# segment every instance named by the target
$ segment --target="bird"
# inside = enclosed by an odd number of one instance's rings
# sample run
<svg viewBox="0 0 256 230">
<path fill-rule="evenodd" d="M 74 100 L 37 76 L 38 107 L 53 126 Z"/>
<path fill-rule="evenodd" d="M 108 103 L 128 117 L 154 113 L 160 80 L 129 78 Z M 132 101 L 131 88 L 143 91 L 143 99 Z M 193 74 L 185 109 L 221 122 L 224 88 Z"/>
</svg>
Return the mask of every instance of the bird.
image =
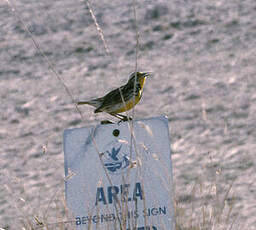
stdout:
<svg viewBox="0 0 256 230">
<path fill-rule="evenodd" d="M 122 121 L 126 121 L 133 118 L 129 118 L 121 114 L 120 114 L 133 108 L 140 100 L 142 96 L 143 89 L 146 79 L 152 73 L 148 72 L 134 72 L 130 74 L 128 82 L 126 84 L 115 89 L 106 94 L 105 96 L 90 100 L 86 101 L 78 101 L 76 105 L 83 105 L 87 104 L 95 107 L 94 113 L 105 112 L 121 120 Z"/>
</svg>

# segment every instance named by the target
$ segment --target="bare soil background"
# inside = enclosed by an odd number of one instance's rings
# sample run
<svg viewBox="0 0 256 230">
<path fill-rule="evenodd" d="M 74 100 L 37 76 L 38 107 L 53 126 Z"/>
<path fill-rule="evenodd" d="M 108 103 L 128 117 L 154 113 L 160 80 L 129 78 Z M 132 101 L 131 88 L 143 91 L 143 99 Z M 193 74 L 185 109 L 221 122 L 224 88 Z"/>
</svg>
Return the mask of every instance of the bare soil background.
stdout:
<svg viewBox="0 0 256 230">
<path fill-rule="evenodd" d="M 256 138 L 256 23 L 256 0 L 223 0 L 163 1 L 146 0 L 136 3 L 139 37 L 138 70 L 153 72 L 153 77 L 147 80 L 142 100 L 136 107 L 136 118 L 157 116 L 161 114 L 169 115 L 176 201 L 186 209 L 191 209 L 191 191 L 196 183 L 204 183 L 209 192 L 194 201 L 199 207 L 211 197 L 212 183 L 218 184 L 218 193 L 223 196 L 229 185 L 233 183 L 231 194 L 225 202 L 233 202 L 232 216 L 236 219 L 234 229 L 256 229 L 256 171 L 255 160 Z M 105 114 L 93 115 L 93 108 L 88 106 L 80 107 L 86 120 L 82 122 L 81 118 L 61 84 L 51 72 L 48 66 L 34 46 L 30 38 L 6 1 L 0 1 L 0 8 L 0 190 L 0 228 L 21 229 L 22 221 L 27 218 L 33 220 L 33 216 L 41 216 L 47 213 L 56 221 L 56 214 L 52 216 L 55 198 L 63 196 L 64 190 L 64 173 L 62 145 L 62 134 L 64 129 L 96 124 L 102 119 L 111 118 Z M 135 68 L 136 35 L 132 1 L 108 0 L 92 0 L 92 7 L 101 28 L 110 51 L 110 55 L 105 55 L 105 50 L 85 2 L 65 0 L 51 1 L 14 0 L 18 14 L 25 22 L 46 55 L 71 91 L 75 99 L 87 99 L 102 96 L 110 90 L 126 82 L 129 75 Z"/>
</svg>

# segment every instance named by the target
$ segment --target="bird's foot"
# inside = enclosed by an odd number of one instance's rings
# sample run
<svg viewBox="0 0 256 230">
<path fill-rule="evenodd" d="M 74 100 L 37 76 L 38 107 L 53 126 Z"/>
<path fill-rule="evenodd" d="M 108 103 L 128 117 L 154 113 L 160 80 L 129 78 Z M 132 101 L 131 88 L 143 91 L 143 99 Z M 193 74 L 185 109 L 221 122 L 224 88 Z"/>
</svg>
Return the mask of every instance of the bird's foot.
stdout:
<svg viewBox="0 0 256 230">
<path fill-rule="evenodd" d="M 101 123 L 102 125 L 107 124 L 114 124 L 114 123 L 108 120 L 105 120 L 101 121 Z"/>
<path fill-rule="evenodd" d="M 121 122 L 125 122 L 133 120 L 132 119 L 132 117 L 123 116 L 118 123 L 119 125 Z"/>
</svg>

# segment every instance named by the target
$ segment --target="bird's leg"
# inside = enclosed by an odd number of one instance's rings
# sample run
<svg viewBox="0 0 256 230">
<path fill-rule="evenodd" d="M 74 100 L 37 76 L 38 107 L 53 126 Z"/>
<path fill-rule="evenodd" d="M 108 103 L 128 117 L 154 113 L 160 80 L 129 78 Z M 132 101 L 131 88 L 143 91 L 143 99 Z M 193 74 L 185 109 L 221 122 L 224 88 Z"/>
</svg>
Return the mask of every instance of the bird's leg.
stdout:
<svg viewBox="0 0 256 230">
<path fill-rule="evenodd" d="M 123 121 L 127 121 L 127 117 L 123 115 L 114 113 L 108 113 L 111 115 L 121 120 L 118 122 L 118 124 Z"/>
<path fill-rule="evenodd" d="M 124 115 L 117 113 L 108 113 L 111 115 L 121 120 L 117 123 L 119 123 L 123 121 L 126 122 L 124 121 L 132 120 L 132 117 L 128 117 Z"/>
<path fill-rule="evenodd" d="M 117 113 L 115 115 L 119 116 L 121 118 L 127 118 L 127 116 Z"/>
<path fill-rule="evenodd" d="M 121 114 L 116 114 L 118 115 L 123 118 L 121 119 L 125 121 L 132 120 L 132 117 L 128 117 Z"/>
<path fill-rule="evenodd" d="M 121 119 L 120 117 L 121 121 L 125 121 L 132 120 L 132 117 L 128 117 L 121 114 L 115 114 L 121 117 Z"/>
<path fill-rule="evenodd" d="M 114 123 L 108 120 L 105 120 L 101 121 L 102 126 L 104 124 L 114 124 Z"/>
<path fill-rule="evenodd" d="M 109 114 L 111 115 L 121 120 L 117 123 L 119 124 L 122 120 L 123 122 L 124 117 L 121 115 L 120 117 L 120 114 L 110 113 Z"/>
<path fill-rule="evenodd" d="M 124 117 L 120 114 L 110 113 L 109 114 L 119 119 L 122 119 Z"/>
</svg>

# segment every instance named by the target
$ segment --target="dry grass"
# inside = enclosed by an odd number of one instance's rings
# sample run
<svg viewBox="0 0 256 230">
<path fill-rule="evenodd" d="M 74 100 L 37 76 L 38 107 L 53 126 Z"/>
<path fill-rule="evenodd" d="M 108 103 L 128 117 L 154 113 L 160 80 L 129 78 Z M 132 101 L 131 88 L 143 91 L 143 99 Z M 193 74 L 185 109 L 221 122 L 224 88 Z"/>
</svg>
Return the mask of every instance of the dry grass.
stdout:
<svg viewBox="0 0 256 230">
<path fill-rule="evenodd" d="M 194 181 L 194 185 L 189 193 L 178 196 L 181 194 L 176 193 L 174 198 L 176 230 L 212 230 L 216 229 L 220 230 L 229 229 L 227 230 L 235 229 L 239 229 L 236 222 L 237 218 L 233 210 L 235 201 L 234 194 L 232 194 L 232 184 L 228 185 L 218 184 L 217 181 L 209 184 L 208 182 L 199 179 Z M 13 228 L 13 226 L 1 226 L 4 230 L 12 229 L 33 230 L 37 229 L 48 230 L 70 230 L 75 229 L 74 219 L 70 216 L 65 202 L 64 193 L 60 193 L 50 194 L 53 196 L 52 203 L 48 205 L 49 210 L 37 210 L 33 215 L 31 212 L 31 207 L 29 205 L 21 205 L 26 201 L 19 197 L 15 197 L 10 189 L 10 187 L 6 186 L 10 193 L 9 201 L 16 208 L 17 214 L 19 217 L 19 221 L 15 224 L 17 228 Z M 36 210 L 36 207 L 32 207 L 33 210 Z M 123 226 L 122 219 L 120 226 Z M 55 217 L 51 215 L 55 212 Z M 123 221 L 127 222 L 124 217 Z M 225 187 L 225 191 L 223 191 L 223 187 Z M 24 195 L 27 191 L 23 191 Z M 91 229 L 89 225 L 87 229 Z"/>
<path fill-rule="evenodd" d="M 176 230 L 184 230 L 188 229 L 195 230 L 201 230 L 226 229 L 235 229 L 234 224 L 236 220 L 236 216 L 233 215 L 234 201 L 234 196 L 231 194 L 232 184 L 228 185 L 224 193 L 220 194 L 220 189 L 223 185 L 215 183 L 209 184 L 204 181 L 199 180 L 195 181 L 194 185 L 190 194 L 183 195 L 183 199 L 175 200 L 176 224 Z"/>
<path fill-rule="evenodd" d="M 194 181 L 194 185 L 189 193 L 182 195 L 182 199 L 178 198 L 180 194 L 176 192 L 174 200 L 175 206 L 175 218 L 176 230 L 191 230 L 238 229 L 236 223 L 237 216 L 233 215 L 233 211 L 235 199 L 232 193 L 232 184 L 228 185 L 223 185 L 217 178 L 221 176 L 221 171 L 216 171 L 216 180 L 210 183 L 203 178 L 200 178 Z M 11 183 L 4 186 L 10 195 L 7 199 L 16 210 L 18 218 L 17 224 L 15 226 L 1 226 L 1 230 L 15 229 L 30 230 L 42 229 L 43 230 L 70 230 L 75 229 L 74 219 L 71 216 L 66 205 L 63 192 L 64 182 L 64 178 L 59 184 L 59 188 L 55 189 L 49 196 L 51 197 L 50 202 L 45 205 L 47 209 L 37 209 L 37 207 L 31 207 L 29 201 L 26 201 L 23 197 L 28 197 L 29 192 L 23 189 L 21 193 L 16 193 L 15 188 Z M 39 45 L 27 28 L 27 27 L 17 13 L 16 16 L 22 23 L 28 33 L 31 37 L 34 45 L 45 59 L 53 73 L 64 87 L 73 102 L 74 101 L 73 97 L 59 75 L 55 70 L 52 64 L 41 50 Z M 91 14 L 99 34 L 101 40 L 103 41 L 106 53 L 109 53 L 108 47 L 105 41 L 102 29 L 98 25 L 97 21 L 89 2 L 87 2 Z M 136 31 L 136 70 L 137 68 L 137 55 L 139 44 L 138 35 L 138 31 Z M 120 229 L 125 228 L 121 226 L 126 226 L 126 219 L 124 215 L 123 220 L 119 223 Z M 133 1 L 134 7 L 134 17 L 136 23 L 136 1 Z M 10 5 L 10 6 L 14 12 L 16 8 Z M 81 111 L 76 107 L 77 111 L 81 114 Z M 24 187 L 21 182 L 19 187 Z M 51 213 L 56 213 L 54 218 Z M 80 119 L 84 120 L 82 114 Z M 92 228 L 89 224 L 88 229 Z M 225 186 L 225 192 L 222 191 Z M 138 29 L 136 24 L 136 30 Z"/>
</svg>

